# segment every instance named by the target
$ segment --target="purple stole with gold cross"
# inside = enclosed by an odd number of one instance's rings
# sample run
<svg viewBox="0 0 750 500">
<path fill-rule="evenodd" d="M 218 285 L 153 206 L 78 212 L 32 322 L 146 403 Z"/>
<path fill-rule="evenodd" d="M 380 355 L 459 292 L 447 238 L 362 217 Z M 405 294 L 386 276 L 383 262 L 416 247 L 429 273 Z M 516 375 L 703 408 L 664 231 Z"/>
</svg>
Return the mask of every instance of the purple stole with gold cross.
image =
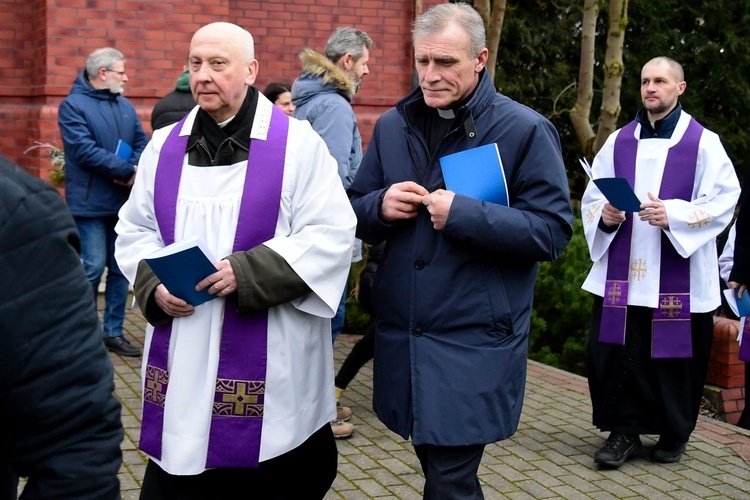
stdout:
<svg viewBox="0 0 750 500">
<path fill-rule="evenodd" d="M 658 307 L 653 310 L 651 358 L 692 358 L 690 302 L 690 261 L 677 253 L 666 235 L 662 230 Z M 610 247 L 599 337 L 599 342 L 624 346 L 625 338 L 633 215 L 629 215 L 620 226 Z M 700 138 L 704 128 L 692 118 L 681 140 L 668 151 L 659 193 L 659 199 L 677 199 L 690 200 L 692 196 Z M 637 122 L 633 121 L 624 127 L 617 136 L 614 147 L 614 159 L 615 175 L 626 179 L 634 187 L 637 149 L 639 141 L 634 137 Z"/>
<path fill-rule="evenodd" d="M 225 306 L 220 352 L 209 437 L 206 468 L 257 467 L 259 460 L 266 376 L 268 310 L 239 315 L 235 310 L 236 297 L 228 296 Z M 252 140 L 232 252 L 246 251 L 274 237 L 279 212 L 288 126 L 288 117 L 274 105 L 267 140 Z M 144 382 L 142 432 L 138 448 L 157 459 L 161 458 L 165 403 L 168 397 L 168 356 L 171 332 L 171 324 L 155 328 L 151 341 Z M 173 128 L 162 148 L 157 166 L 154 190 L 155 214 L 165 246 L 174 241 L 175 216 L 181 173 L 189 135 L 178 135 L 187 116 Z"/>
</svg>

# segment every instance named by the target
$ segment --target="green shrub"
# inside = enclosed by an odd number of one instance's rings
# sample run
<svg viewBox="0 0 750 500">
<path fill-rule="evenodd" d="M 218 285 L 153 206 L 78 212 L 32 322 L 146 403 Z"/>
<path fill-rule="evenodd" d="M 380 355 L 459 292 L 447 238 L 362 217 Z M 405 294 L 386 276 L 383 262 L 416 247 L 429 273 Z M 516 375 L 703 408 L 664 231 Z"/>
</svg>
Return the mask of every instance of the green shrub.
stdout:
<svg viewBox="0 0 750 500">
<path fill-rule="evenodd" d="M 343 331 L 347 333 L 360 334 L 364 334 L 372 321 L 370 316 L 361 305 L 356 298 L 358 281 L 359 274 L 364 267 L 366 259 L 364 258 L 359 262 L 353 263 L 349 273 L 344 326 Z"/>
<path fill-rule="evenodd" d="M 585 352 L 593 300 L 593 296 L 580 288 L 592 265 L 584 235 L 580 214 L 576 214 L 574 225 L 574 232 L 571 240 L 559 258 L 554 262 L 545 262 L 540 264 L 534 295 L 534 308 L 532 314 L 529 353 L 531 359 L 568 371 L 580 374 L 585 374 Z"/>
</svg>

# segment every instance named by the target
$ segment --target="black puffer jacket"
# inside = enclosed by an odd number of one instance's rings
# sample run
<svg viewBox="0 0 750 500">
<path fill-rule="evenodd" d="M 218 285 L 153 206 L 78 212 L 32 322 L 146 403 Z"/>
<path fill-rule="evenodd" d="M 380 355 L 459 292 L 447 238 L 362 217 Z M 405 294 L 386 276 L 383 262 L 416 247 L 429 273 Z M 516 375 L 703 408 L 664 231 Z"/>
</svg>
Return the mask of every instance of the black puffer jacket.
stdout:
<svg viewBox="0 0 750 500">
<path fill-rule="evenodd" d="M 28 477 L 23 498 L 115 499 L 120 497 L 117 474 L 121 463 L 120 443 L 123 437 L 119 402 L 114 395 L 113 367 L 104 346 L 90 286 L 79 258 L 79 237 L 73 220 L 63 200 L 54 189 L 18 168 L 0 155 L 0 318 L 0 420 L 3 424 L 0 434 L 0 492 L 12 491 L 14 475 Z"/>
</svg>

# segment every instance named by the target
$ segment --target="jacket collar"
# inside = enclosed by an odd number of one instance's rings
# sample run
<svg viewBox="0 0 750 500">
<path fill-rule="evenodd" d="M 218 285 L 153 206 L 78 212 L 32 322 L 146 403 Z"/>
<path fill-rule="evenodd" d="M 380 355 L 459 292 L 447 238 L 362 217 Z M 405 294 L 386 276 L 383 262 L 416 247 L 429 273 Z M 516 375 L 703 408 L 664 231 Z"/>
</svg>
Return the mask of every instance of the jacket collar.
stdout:
<svg viewBox="0 0 750 500">
<path fill-rule="evenodd" d="M 653 127 L 648 119 L 648 115 L 645 108 L 640 109 L 636 116 L 636 121 L 641 124 L 641 132 L 640 139 L 651 138 L 671 138 L 680 117 L 682 110 L 681 103 L 678 102 L 676 106 L 671 110 L 669 114 L 662 119 L 655 122 Z"/>
<path fill-rule="evenodd" d="M 309 49 L 303 49 L 298 56 L 303 66 L 303 76 L 322 78 L 323 85 L 331 87 L 350 101 L 355 93 L 354 84 L 344 70 L 331 61 L 324 55 Z"/>
<path fill-rule="evenodd" d="M 479 77 L 479 81 L 473 93 L 467 101 L 453 108 L 456 116 L 455 124 L 463 124 L 468 134 L 473 126 L 473 121 L 490 106 L 497 92 L 487 70 L 483 69 Z M 433 112 L 433 108 L 428 107 L 425 102 L 421 88 L 417 87 L 395 105 L 398 112 L 405 117 L 407 123 L 414 124 L 417 117 L 428 112 Z"/>
</svg>

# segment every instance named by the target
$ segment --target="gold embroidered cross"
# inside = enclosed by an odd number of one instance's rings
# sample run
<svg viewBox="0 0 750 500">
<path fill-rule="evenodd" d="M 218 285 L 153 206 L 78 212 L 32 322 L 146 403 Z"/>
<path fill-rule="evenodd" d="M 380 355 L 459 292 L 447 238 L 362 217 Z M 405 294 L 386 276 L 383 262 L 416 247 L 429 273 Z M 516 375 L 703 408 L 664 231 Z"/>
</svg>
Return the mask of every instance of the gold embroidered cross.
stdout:
<svg viewBox="0 0 750 500">
<path fill-rule="evenodd" d="M 229 379 L 223 379 L 219 378 L 216 382 L 215 396 L 212 413 L 214 416 L 237 417 L 263 417 L 263 404 L 262 400 L 265 392 L 265 385 L 264 381 L 253 381 Z"/>
<path fill-rule="evenodd" d="M 679 316 L 682 311 L 682 301 L 678 298 L 674 296 L 668 296 L 661 299 L 660 309 L 661 313 L 665 316 L 669 318 L 673 318 Z"/>
<path fill-rule="evenodd" d="M 161 394 L 163 391 L 163 384 L 159 382 L 155 379 L 147 378 L 146 385 L 147 388 L 152 390 L 156 393 Z"/>
<path fill-rule="evenodd" d="M 639 281 L 645 278 L 647 270 L 646 262 L 645 259 L 638 258 L 640 259 L 635 259 L 631 262 L 631 266 L 630 271 L 632 279 Z"/>
<path fill-rule="evenodd" d="M 703 227 L 708 226 L 711 221 L 711 217 L 705 212 L 701 210 L 697 210 L 688 216 L 688 227 L 691 229 L 699 229 Z"/>
<path fill-rule="evenodd" d="M 591 224 L 595 219 L 596 215 L 597 214 L 599 210 L 599 205 L 597 204 L 593 204 L 595 205 L 590 206 L 588 210 L 587 219 L 587 224 Z"/>
<path fill-rule="evenodd" d="M 245 415 L 245 409 L 246 405 L 253 405 L 258 403 L 258 397 L 257 393 L 253 393 L 248 390 L 248 386 L 246 382 L 237 382 L 236 391 L 233 393 L 222 394 L 222 402 L 226 403 L 230 403 L 234 406 L 233 414 L 241 416 Z"/>
<path fill-rule="evenodd" d="M 615 283 L 611 285 L 608 294 L 611 303 L 615 304 L 619 303 L 620 299 L 622 295 L 622 287 L 620 283 Z"/>
</svg>

